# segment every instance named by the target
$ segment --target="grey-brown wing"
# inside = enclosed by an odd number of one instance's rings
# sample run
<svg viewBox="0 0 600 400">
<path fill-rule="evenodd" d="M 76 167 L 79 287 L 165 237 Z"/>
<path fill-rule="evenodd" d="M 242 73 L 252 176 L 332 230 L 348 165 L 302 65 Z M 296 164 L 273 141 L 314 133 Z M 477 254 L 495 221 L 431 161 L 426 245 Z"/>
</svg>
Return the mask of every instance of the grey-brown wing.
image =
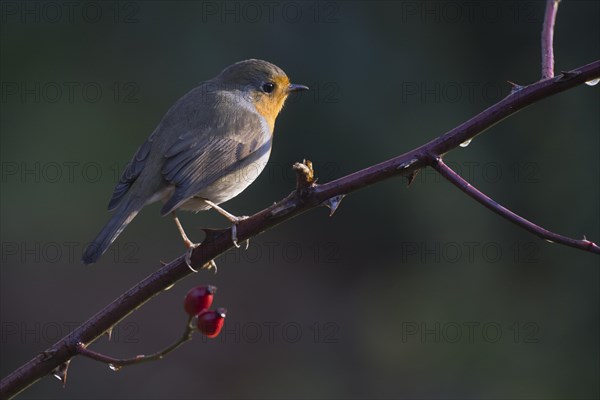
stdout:
<svg viewBox="0 0 600 400">
<path fill-rule="evenodd" d="M 188 132 L 171 145 L 164 154 L 164 163 L 161 171 L 165 180 L 175 186 L 174 192 L 161 210 L 161 215 L 166 215 L 178 207 L 184 202 L 198 193 L 217 179 L 235 171 L 243 163 L 263 152 L 270 150 L 270 136 L 264 130 L 264 124 L 257 118 L 246 118 L 245 122 L 236 126 L 227 126 L 228 131 L 227 135 L 216 135 L 209 132 Z"/>
<path fill-rule="evenodd" d="M 108 205 L 108 209 L 112 210 L 116 208 L 122 200 L 140 174 L 144 167 L 148 158 L 152 144 L 152 134 L 138 149 L 131 160 L 127 165 L 122 174 L 118 183 L 115 188 Z"/>
</svg>

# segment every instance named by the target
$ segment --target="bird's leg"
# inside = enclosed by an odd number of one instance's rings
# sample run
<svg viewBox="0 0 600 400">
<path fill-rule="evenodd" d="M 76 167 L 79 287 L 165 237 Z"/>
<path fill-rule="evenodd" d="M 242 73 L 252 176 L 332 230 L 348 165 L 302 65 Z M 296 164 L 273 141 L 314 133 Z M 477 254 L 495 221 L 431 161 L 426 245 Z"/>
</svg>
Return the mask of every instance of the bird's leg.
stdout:
<svg viewBox="0 0 600 400">
<path fill-rule="evenodd" d="M 232 229 L 232 243 L 238 248 L 241 246 L 237 242 L 237 224 L 243 220 L 248 218 L 248 216 L 236 216 L 228 212 L 216 204 L 208 200 L 203 199 L 205 203 L 214 209 L 226 218 L 233 224 Z M 245 249 L 247 250 L 249 246 L 249 240 L 250 239 L 246 240 L 246 245 Z"/>
<path fill-rule="evenodd" d="M 232 214 L 227 211 L 216 204 L 208 200 L 204 199 L 203 201 L 222 215 L 226 218 L 231 222 L 235 224 L 238 223 L 243 220 L 249 218 L 246 216 L 241 216 L 239 217 Z"/>
<path fill-rule="evenodd" d="M 200 243 L 195 243 L 190 240 L 187 236 L 177 216 L 175 210 L 171 214 L 185 245 L 188 250 L 187 251 L 185 257 L 185 261 L 188 267 L 194 272 L 199 272 L 191 266 L 191 256 L 194 249 L 200 245 Z M 202 267 L 209 269 L 214 268 L 216 274 L 217 268 L 216 263 L 212 260 L 211 260 Z"/>
<path fill-rule="evenodd" d="M 194 243 L 189 239 L 184 230 L 177 216 L 175 211 L 171 211 L 173 212 L 171 214 L 179 232 L 187 249 L 192 249 L 198 246 L 198 244 Z"/>
</svg>

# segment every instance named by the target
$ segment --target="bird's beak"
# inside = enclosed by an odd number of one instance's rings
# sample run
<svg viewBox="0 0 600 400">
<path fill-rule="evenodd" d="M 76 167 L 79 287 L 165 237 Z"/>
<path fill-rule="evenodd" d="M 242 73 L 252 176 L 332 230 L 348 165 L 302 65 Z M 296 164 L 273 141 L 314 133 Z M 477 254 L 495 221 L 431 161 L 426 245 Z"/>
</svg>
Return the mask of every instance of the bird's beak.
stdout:
<svg viewBox="0 0 600 400">
<path fill-rule="evenodd" d="M 300 91 L 309 90 L 309 87 L 299 84 L 290 84 L 288 87 L 288 92 L 295 92 Z"/>
</svg>

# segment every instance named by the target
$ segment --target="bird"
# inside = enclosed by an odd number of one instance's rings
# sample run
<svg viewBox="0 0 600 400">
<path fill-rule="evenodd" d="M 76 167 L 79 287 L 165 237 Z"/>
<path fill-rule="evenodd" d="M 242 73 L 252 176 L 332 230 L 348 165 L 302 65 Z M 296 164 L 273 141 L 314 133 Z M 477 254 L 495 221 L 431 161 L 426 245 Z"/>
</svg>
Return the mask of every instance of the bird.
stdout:
<svg viewBox="0 0 600 400">
<path fill-rule="evenodd" d="M 264 168 L 270 156 L 276 119 L 290 94 L 309 89 L 304 85 L 291 83 L 285 72 L 277 66 L 264 60 L 249 59 L 234 63 L 223 70 L 215 77 L 202 83 L 178 99 L 169 109 L 149 137 L 137 150 L 124 170 L 108 204 L 108 210 L 114 212 L 96 237 L 85 249 L 82 258 L 84 264 L 95 263 L 140 211 L 144 206 L 160 201 L 164 203 L 160 211 L 161 216 L 171 215 L 188 251 L 186 258 L 188 266 L 191 252 L 197 245 L 188 238 L 176 214 L 177 210 L 193 211 L 216 210 L 232 223 L 232 241 L 237 247 L 236 226 L 244 218 L 229 213 L 219 205 L 237 196 L 253 182 Z"/>
</svg>

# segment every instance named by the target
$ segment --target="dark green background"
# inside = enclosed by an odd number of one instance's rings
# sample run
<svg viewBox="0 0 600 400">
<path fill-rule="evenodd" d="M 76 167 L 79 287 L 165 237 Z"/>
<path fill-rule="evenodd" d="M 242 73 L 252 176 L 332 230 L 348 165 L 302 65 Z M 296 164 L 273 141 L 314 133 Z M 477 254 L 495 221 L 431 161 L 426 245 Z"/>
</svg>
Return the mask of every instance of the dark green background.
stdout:
<svg viewBox="0 0 600 400">
<path fill-rule="evenodd" d="M 540 34 L 545 2 L 333 2 L 241 3 L 144 1 L 87 3 L 72 9 L 60 2 L 3 2 L 1 21 L 1 150 L 2 172 L 1 209 L 1 376 L 18 367 L 168 260 L 182 254 L 183 246 L 170 219 L 159 217 L 159 204 L 146 207 L 97 265 L 85 267 L 79 261 L 83 247 L 109 218 L 106 208 L 118 172 L 176 99 L 229 64 L 245 58 L 264 58 L 282 67 L 294 82 L 310 85 L 312 90 L 289 102 L 278 120 L 271 163 L 250 189 L 225 205 L 230 212 L 250 215 L 287 195 L 293 188 L 292 163 L 309 157 L 324 182 L 408 151 L 468 119 L 508 94 L 508 80 L 526 85 L 540 78 Z M 120 357 L 152 352 L 179 336 L 184 323 L 182 296 L 196 284 L 213 284 L 220 287 L 215 304 L 229 309 L 225 335 L 206 343 L 199 336 L 162 361 L 111 372 L 107 366 L 79 357 L 72 362 L 66 389 L 50 376 L 23 393 L 22 398 L 399 398 L 597 398 L 599 394 L 599 290 L 598 256 L 541 241 L 480 206 L 426 169 L 409 189 L 397 178 L 347 196 L 332 219 L 325 208 L 314 210 L 253 239 L 249 252 L 233 251 L 217 260 L 220 272 L 195 274 L 147 304 L 116 329 L 113 341 L 99 340 L 92 348 Z M 599 88 L 582 86 L 538 103 L 487 131 L 468 147 L 448 153 L 446 160 L 487 194 L 525 217 L 559 233 L 599 241 Z M 556 70 L 568 70 L 599 58 L 599 1 L 562 1 L 555 34 Z M 193 240 L 202 240 L 201 226 L 226 227 L 226 221 L 215 213 L 183 214 L 183 222 Z M 429 330 L 424 337 L 407 329 Z"/>
</svg>

